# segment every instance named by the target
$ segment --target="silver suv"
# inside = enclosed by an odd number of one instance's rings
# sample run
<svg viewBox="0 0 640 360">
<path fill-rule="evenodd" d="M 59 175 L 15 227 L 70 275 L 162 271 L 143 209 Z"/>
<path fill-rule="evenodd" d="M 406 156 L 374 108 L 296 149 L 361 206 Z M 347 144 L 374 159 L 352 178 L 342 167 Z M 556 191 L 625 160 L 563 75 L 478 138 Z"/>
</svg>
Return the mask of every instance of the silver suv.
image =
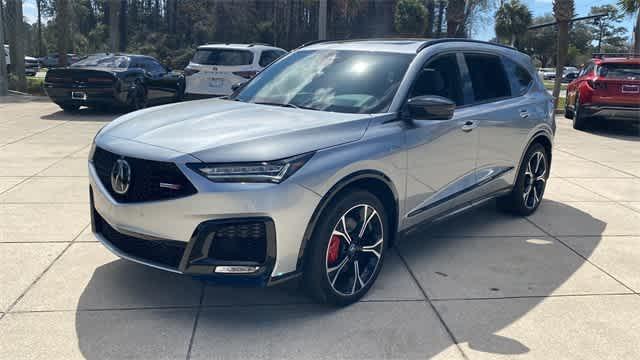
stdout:
<svg viewBox="0 0 640 360">
<path fill-rule="evenodd" d="M 312 43 L 297 49 L 265 69 L 227 99 L 201 100 L 146 109 L 122 116 L 103 128 L 96 136 L 89 163 L 93 231 L 105 246 L 121 257 L 164 270 L 230 283 L 241 283 L 264 286 L 301 276 L 310 294 L 321 303 L 349 304 L 367 293 L 381 269 L 385 254 L 400 234 L 423 222 L 440 220 L 496 197 L 500 208 L 522 216 L 533 213 L 541 202 L 549 172 L 555 128 L 552 102 L 526 55 L 496 44 L 456 39 L 424 40 L 387 39 Z"/>
</svg>

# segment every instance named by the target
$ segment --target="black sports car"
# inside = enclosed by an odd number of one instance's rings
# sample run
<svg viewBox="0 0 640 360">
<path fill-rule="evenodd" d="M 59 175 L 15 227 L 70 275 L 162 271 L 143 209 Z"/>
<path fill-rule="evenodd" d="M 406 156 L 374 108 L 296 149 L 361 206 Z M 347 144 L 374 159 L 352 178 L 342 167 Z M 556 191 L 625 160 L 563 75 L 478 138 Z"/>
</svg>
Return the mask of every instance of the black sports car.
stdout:
<svg viewBox="0 0 640 360">
<path fill-rule="evenodd" d="M 140 55 L 116 54 L 96 54 L 79 61 L 66 68 L 52 69 L 47 72 L 44 83 L 44 89 L 48 96 L 65 111 L 75 111 L 81 106 L 104 108 L 112 106 L 123 107 L 132 110 L 144 108 L 148 103 L 179 101 L 183 98 L 185 86 L 184 76 L 180 73 L 172 72 L 153 57 Z"/>
</svg>

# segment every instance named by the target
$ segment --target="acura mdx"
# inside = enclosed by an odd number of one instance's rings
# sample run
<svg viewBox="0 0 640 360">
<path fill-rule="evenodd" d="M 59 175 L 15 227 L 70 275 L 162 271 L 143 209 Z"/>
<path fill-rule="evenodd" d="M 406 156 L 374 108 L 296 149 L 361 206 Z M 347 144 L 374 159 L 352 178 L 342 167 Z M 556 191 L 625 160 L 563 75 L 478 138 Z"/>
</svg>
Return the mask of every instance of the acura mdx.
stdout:
<svg viewBox="0 0 640 360">
<path fill-rule="evenodd" d="M 534 212 L 541 202 L 549 174 L 555 128 L 553 102 L 538 77 L 529 57 L 511 48 L 489 43 L 467 40 L 368 39 L 309 43 L 281 58 L 241 86 L 227 99 L 200 100 L 145 109 L 119 117 L 99 131 L 93 144 L 89 162 L 92 230 L 103 244 L 120 257 L 160 269 L 226 283 L 266 286 L 297 277 L 318 302 L 343 305 L 356 301 L 369 290 L 381 270 L 385 254 L 399 236 L 420 223 L 438 221 L 495 198 L 500 209 L 525 216 Z"/>
</svg>

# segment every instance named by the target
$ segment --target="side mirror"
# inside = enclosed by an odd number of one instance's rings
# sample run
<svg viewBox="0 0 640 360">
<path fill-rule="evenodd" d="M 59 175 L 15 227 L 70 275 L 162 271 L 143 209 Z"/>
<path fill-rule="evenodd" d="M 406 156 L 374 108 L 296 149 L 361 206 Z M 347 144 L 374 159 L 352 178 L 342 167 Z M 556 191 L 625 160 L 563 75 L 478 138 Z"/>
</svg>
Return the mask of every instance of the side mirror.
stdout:
<svg viewBox="0 0 640 360">
<path fill-rule="evenodd" d="M 236 83 L 231 86 L 232 91 L 235 92 L 243 87 L 247 82 L 248 81 L 241 81 Z"/>
<path fill-rule="evenodd" d="M 447 120 L 452 118 L 455 108 L 455 103 L 451 100 L 444 97 L 433 95 L 426 95 L 412 98 L 407 101 L 407 105 L 410 117 L 416 120 Z"/>
</svg>

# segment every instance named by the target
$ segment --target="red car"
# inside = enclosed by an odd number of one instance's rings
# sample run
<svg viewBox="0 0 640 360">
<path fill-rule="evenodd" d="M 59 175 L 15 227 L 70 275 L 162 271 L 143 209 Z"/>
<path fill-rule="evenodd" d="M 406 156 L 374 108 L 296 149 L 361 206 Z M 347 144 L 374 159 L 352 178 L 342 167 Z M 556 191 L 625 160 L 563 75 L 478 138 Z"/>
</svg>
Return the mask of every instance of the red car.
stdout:
<svg viewBox="0 0 640 360">
<path fill-rule="evenodd" d="M 580 72 L 577 78 L 568 85 L 566 94 L 565 117 L 573 120 L 573 128 L 578 129 L 583 129 L 587 121 L 593 118 L 626 120 L 640 122 L 640 55 L 611 55 L 601 54 L 592 59 Z"/>
</svg>

